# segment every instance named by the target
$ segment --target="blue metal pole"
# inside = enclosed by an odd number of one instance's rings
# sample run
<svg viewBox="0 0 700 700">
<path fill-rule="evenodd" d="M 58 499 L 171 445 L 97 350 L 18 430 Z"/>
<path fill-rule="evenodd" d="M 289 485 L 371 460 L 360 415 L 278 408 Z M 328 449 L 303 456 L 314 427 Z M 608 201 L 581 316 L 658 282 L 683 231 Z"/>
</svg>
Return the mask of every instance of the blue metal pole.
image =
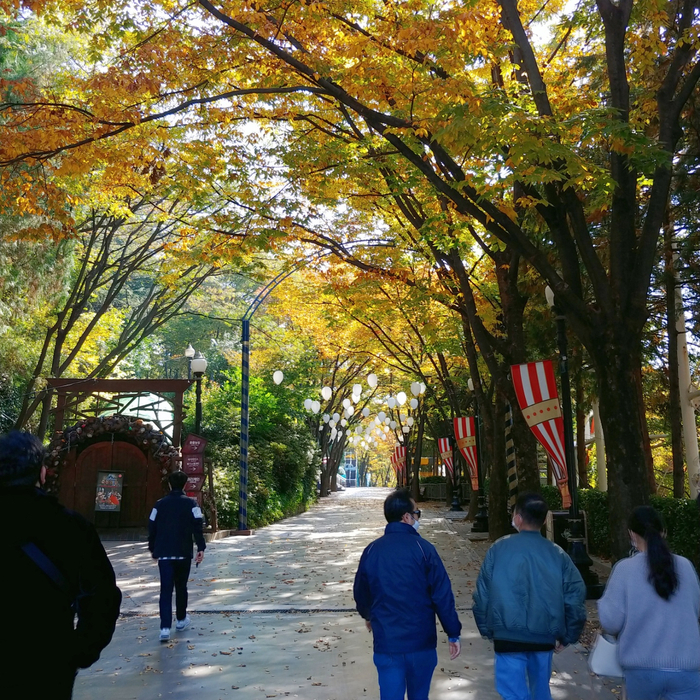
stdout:
<svg viewBox="0 0 700 700">
<path fill-rule="evenodd" d="M 248 479 L 248 454 L 249 432 L 249 369 L 250 347 L 250 320 L 245 317 L 242 321 L 242 366 L 241 389 L 241 416 L 240 439 L 240 465 L 239 488 L 239 517 L 238 530 L 248 530 L 247 519 Z"/>
</svg>

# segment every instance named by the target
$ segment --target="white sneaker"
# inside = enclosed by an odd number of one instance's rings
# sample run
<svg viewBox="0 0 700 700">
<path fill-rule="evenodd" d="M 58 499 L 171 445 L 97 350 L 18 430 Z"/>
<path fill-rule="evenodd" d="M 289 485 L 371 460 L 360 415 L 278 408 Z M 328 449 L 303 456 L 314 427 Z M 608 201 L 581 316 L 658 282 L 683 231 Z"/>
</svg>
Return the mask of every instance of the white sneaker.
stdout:
<svg viewBox="0 0 700 700">
<path fill-rule="evenodd" d="M 161 628 L 160 633 L 160 640 L 161 642 L 168 641 L 170 638 L 170 628 Z"/>
<path fill-rule="evenodd" d="M 177 620 L 176 623 L 176 630 L 181 631 L 185 629 L 191 624 L 191 620 L 189 616 L 187 614 L 186 617 L 182 620 Z"/>
</svg>

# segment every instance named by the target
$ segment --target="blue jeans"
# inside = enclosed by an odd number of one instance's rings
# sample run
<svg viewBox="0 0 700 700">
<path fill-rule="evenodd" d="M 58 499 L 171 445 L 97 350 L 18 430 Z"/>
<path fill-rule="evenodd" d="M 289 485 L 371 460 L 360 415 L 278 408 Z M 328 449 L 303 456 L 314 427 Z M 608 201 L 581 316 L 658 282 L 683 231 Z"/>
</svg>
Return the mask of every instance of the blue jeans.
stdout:
<svg viewBox="0 0 700 700">
<path fill-rule="evenodd" d="M 191 559 L 174 560 L 160 559 L 158 563 L 160 572 L 160 596 L 159 603 L 161 628 L 172 628 L 172 600 L 173 588 L 175 588 L 176 606 L 176 616 L 177 620 L 185 619 L 188 600 L 187 584 L 191 566 Z"/>
<path fill-rule="evenodd" d="M 700 671 L 674 670 L 625 669 L 625 682 L 628 700 L 676 700 L 697 700 L 700 696 Z"/>
<path fill-rule="evenodd" d="M 422 651 L 400 654 L 374 653 L 374 662 L 377 669 L 380 691 L 380 700 L 403 700 L 406 690 L 408 693 L 408 700 L 428 700 L 428 696 L 433 673 L 437 663 L 437 655 L 436 648 Z"/>
<path fill-rule="evenodd" d="M 501 695 L 504 700 L 551 700 L 549 685 L 552 667 L 553 651 L 537 651 L 535 652 L 511 652 L 495 654 L 495 680 L 497 692 Z"/>
</svg>

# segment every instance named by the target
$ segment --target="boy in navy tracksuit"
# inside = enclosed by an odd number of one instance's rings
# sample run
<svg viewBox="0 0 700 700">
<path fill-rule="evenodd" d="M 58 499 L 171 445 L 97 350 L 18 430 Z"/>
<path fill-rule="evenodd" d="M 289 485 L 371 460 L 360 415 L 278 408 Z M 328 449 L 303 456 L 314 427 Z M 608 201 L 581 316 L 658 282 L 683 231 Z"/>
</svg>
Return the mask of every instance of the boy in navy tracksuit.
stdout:
<svg viewBox="0 0 700 700">
<path fill-rule="evenodd" d="M 188 596 L 187 585 L 193 554 L 193 537 L 197 546 L 197 554 L 195 560 L 198 564 L 202 561 L 206 546 L 202 533 L 203 513 L 194 500 L 186 496 L 183 490 L 187 480 L 187 475 L 179 471 L 170 474 L 168 478 L 171 488 L 171 492 L 155 504 L 149 519 L 149 548 L 153 558 L 158 560 L 161 581 L 160 600 L 160 641 L 169 641 L 172 622 L 172 594 L 175 587 L 176 601 L 176 630 L 184 630 L 191 622 L 186 613 Z"/>
</svg>

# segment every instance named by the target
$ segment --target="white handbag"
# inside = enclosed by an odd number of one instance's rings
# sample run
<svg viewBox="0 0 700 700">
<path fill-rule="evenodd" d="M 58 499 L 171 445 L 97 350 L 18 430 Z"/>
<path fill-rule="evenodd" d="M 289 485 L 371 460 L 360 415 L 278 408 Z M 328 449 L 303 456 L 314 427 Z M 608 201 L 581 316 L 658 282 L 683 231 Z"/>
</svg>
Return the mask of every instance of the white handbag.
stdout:
<svg viewBox="0 0 700 700">
<path fill-rule="evenodd" d="M 618 661 L 618 644 L 614 637 L 599 632 L 588 659 L 588 666 L 591 673 L 600 676 L 618 677 L 620 678 L 624 677 L 624 672 Z"/>
</svg>

